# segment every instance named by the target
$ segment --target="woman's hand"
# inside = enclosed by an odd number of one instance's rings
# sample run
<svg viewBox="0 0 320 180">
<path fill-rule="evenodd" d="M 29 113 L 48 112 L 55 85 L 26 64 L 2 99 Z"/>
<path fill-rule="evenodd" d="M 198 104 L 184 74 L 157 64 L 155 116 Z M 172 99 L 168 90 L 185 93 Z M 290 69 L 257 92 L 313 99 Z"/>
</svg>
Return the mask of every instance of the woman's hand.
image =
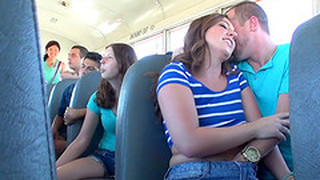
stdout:
<svg viewBox="0 0 320 180">
<path fill-rule="evenodd" d="M 291 134 L 290 133 L 290 128 L 289 117 L 289 113 L 279 113 L 274 115 L 261 118 L 255 121 L 249 123 L 251 123 L 255 126 L 256 132 L 256 138 L 261 139 L 268 138 L 272 138 L 276 137 L 282 141 L 286 140 L 286 136 Z"/>
</svg>

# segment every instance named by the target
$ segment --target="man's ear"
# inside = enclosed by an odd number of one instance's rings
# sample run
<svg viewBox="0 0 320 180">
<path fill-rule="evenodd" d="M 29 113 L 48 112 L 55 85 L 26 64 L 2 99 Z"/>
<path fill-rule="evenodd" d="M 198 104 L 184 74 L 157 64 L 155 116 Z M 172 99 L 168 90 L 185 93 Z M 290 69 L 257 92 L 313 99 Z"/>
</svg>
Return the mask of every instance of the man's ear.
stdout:
<svg viewBox="0 0 320 180">
<path fill-rule="evenodd" d="M 249 23 L 250 31 L 254 32 L 255 31 L 257 30 L 260 25 L 258 18 L 256 16 L 252 16 L 248 19 Z"/>
</svg>

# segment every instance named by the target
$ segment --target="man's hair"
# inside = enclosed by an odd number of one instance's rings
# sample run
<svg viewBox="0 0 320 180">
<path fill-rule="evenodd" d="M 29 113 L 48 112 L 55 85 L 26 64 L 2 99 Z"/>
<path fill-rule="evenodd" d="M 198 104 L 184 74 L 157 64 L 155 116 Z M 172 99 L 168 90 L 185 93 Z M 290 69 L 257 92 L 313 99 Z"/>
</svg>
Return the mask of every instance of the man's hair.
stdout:
<svg viewBox="0 0 320 180">
<path fill-rule="evenodd" d="M 71 49 L 75 49 L 73 48 L 79 49 L 80 53 L 80 58 L 84 58 L 87 54 L 88 52 L 87 48 L 83 47 L 85 46 L 78 45 L 74 45 L 74 47 L 73 45 Z"/>
<path fill-rule="evenodd" d="M 102 58 L 102 57 L 99 53 L 95 52 L 88 52 L 86 56 L 85 55 L 85 59 L 89 59 L 96 62 L 98 65 L 99 68 L 101 63 L 102 62 L 100 62 Z"/>
<path fill-rule="evenodd" d="M 262 29 L 269 34 L 270 34 L 268 23 L 268 19 L 266 14 L 265 12 L 257 3 L 249 1 L 243 1 L 231 7 L 230 8 L 227 12 L 228 12 L 234 8 L 235 16 L 241 25 L 243 26 L 248 19 L 253 16 L 257 17 L 258 19 Z"/>
</svg>

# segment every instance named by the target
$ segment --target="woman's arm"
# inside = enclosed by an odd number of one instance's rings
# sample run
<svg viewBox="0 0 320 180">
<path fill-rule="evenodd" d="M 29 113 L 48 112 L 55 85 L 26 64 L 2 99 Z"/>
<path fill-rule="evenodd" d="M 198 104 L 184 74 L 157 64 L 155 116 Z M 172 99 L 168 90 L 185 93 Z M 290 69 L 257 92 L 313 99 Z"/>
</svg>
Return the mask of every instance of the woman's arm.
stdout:
<svg viewBox="0 0 320 180">
<path fill-rule="evenodd" d="M 89 109 L 87 109 L 87 113 L 85 117 L 84 121 L 79 134 L 75 140 L 69 145 L 65 151 L 57 161 L 56 164 L 57 168 L 58 167 L 67 163 L 75 159 L 79 156 L 85 151 L 89 144 L 93 135 L 95 130 L 98 123 L 98 117 L 94 112 Z"/>
<path fill-rule="evenodd" d="M 276 138 L 272 138 L 268 139 L 258 139 L 254 140 L 249 143 L 248 142 L 248 146 L 253 146 L 259 149 L 261 156 L 264 157 L 263 161 L 278 179 L 282 179 L 289 171 L 289 170 L 277 146 L 276 146 L 278 142 L 279 144 L 280 139 Z M 257 104 L 250 88 L 248 87 L 242 91 L 242 95 L 243 107 L 248 121 L 251 122 L 261 117 Z M 283 110 L 289 109 L 283 106 L 282 107 L 280 112 L 287 112 L 289 111 L 282 111 Z M 235 158 L 239 158 L 236 160 L 241 160 L 242 156 L 240 154 Z M 268 117 L 266 117 L 265 120 L 268 121 Z M 256 112 L 258 111 L 259 113 Z"/>
<path fill-rule="evenodd" d="M 252 123 L 247 123 L 231 127 L 221 128 L 199 127 L 197 112 L 192 92 L 188 87 L 178 84 L 168 84 L 162 87 L 158 93 L 158 99 L 162 114 L 168 128 L 173 141 L 175 145 L 180 152 L 188 157 L 203 157 L 220 153 L 243 144 L 255 138 L 260 138 L 281 137 L 284 135 L 279 130 L 282 126 L 282 122 L 275 118 L 270 122 L 263 121 L 259 120 Z"/>
</svg>

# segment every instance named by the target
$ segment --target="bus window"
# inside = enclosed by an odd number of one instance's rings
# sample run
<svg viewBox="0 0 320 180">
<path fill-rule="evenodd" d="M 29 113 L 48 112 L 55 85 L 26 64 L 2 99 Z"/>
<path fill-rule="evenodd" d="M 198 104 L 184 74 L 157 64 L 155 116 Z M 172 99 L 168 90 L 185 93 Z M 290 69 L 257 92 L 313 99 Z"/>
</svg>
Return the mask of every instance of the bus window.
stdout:
<svg viewBox="0 0 320 180">
<path fill-rule="evenodd" d="M 178 48 L 183 47 L 184 39 L 185 36 L 189 27 L 190 23 L 186 24 L 185 24 L 176 28 L 172 29 L 168 31 L 168 51 L 173 51 Z"/>
<path fill-rule="evenodd" d="M 262 0 L 257 2 L 265 11 L 268 17 L 270 33 L 271 37 L 276 44 L 290 43 L 292 35 L 297 26 L 309 19 L 313 17 L 313 1 L 311 0 L 302 1 L 296 0 Z"/>
<path fill-rule="evenodd" d="M 132 45 L 137 55 L 137 58 L 140 59 L 146 56 L 154 54 L 160 54 L 164 53 L 164 45 L 163 41 L 164 37 L 163 38 L 163 33 L 156 35 L 144 40 L 137 42 Z"/>
</svg>

